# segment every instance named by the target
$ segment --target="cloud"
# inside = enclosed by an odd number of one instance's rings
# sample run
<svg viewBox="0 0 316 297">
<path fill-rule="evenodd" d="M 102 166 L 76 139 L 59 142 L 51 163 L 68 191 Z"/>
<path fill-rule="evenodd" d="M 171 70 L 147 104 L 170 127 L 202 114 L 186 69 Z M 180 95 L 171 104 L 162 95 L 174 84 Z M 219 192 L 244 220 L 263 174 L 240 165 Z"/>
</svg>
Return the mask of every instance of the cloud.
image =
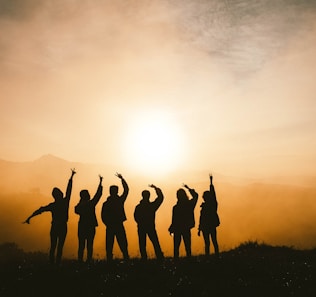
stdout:
<svg viewBox="0 0 316 297">
<path fill-rule="evenodd" d="M 313 110 L 310 106 L 313 89 L 309 80 L 313 75 L 313 56 L 314 45 L 311 32 L 316 5 L 309 1 L 264 0 L 259 2 L 249 1 L 192 1 L 182 0 L 142 1 L 73 1 L 2 1 L 1 28 L 5 33 L 0 36 L 0 63 L 1 69 L 2 111 L 1 124 L 7 145 L 11 144 L 13 136 L 26 135 L 22 142 L 15 136 L 14 147 L 21 147 L 26 139 L 30 139 L 31 150 L 37 149 L 32 158 L 56 148 L 52 153 L 64 156 L 60 149 L 60 143 L 69 143 L 67 157 L 75 151 L 88 152 L 88 143 L 96 143 L 102 152 L 105 148 L 100 135 L 114 145 L 122 136 L 128 113 L 143 107 L 164 107 L 172 111 L 192 141 L 203 144 L 203 154 L 218 151 L 231 145 L 227 140 L 260 131 L 290 127 L 295 120 L 301 127 L 300 119 Z M 291 77 L 305 76 L 295 85 L 291 83 Z M 304 99 L 296 100 L 292 94 L 301 94 Z M 114 123 L 116 136 L 110 129 Z M 199 156 L 200 150 L 191 153 Z"/>
<path fill-rule="evenodd" d="M 32 16 L 41 5 L 41 1 L 35 0 L 0 0 L 0 19 L 3 19 L 15 21 L 19 22 L 20 21 L 24 21 Z"/>
<path fill-rule="evenodd" d="M 239 1 L 186 1 L 179 9 L 177 23 L 182 29 L 182 37 L 188 44 L 208 53 L 210 56 L 218 58 L 233 71 L 237 73 L 237 75 L 242 74 L 252 73 L 259 70 L 266 62 L 278 55 L 279 51 L 286 47 L 288 42 L 303 31 L 308 29 L 316 13 L 316 7 L 315 2 L 309 1 L 286 1 L 282 0 L 276 1 L 267 0 L 258 2 L 245 0 Z"/>
</svg>

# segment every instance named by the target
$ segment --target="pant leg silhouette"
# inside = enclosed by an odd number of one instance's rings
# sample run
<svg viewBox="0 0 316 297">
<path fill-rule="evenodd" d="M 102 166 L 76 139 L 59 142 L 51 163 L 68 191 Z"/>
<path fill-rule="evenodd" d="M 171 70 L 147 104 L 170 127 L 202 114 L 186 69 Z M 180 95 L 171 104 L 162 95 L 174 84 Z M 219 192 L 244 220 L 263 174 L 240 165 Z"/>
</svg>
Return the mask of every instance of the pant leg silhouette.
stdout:
<svg viewBox="0 0 316 297">
<path fill-rule="evenodd" d="M 86 228 L 83 228 L 85 227 L 79 225 L 78 228 L 78 261 L 81 262 L 83 261 L 83 256 L 86 243 Z"/>
<path fill-rule="evenodd" d="M 210 251 L 210 233 L 206 231 L 202 231 L 203 236 L 204 240 L 205 248 L 205 255 L 209 255 Z"/>
<path fill-rule="evenodd" d="M 146 243 L 146 239 L 147 233 L 144 229 L 140 228 L 138 228 L 138 232 L 139 246 L 141 257 L 143 260 L 147 259 Z"/>
<path fill-rule="evenodd" d="M 128 244 L 125 229 L 123 223 L 121 225 L 117 226 L 116 232 L 116 236 L 118 243 L 119 246 L 123 254 L 123 256 L 125 260 L 129 259 L 128 248 Z"/>
<path fill-rule="evenodd" d="M 114 227 L 110 226 L 107 226 L 106 231 L 106 257 L 108 261 L 112 260 L 113 258 L 113 247 L 114 243 L 115 233 Z"/>
<path fill-rule="evenodd" d="M 85 247 L 86 239 L 85 237 L 79 237 L 79 241 L 78 254 L 78 261 L 81 262 L 83 261 L 83 255 Z"/>
<path fill-rule="evenodd" d="M 182 236 L 180 232 L 175 232 L 173 237 L 174 241 L 174 258 L 176 258 L 176 260 L 179 256 L 179 249 L 181 241 L 181 238 Z"/>
<path fill-rule="evenodd" d="M 54 226 L 52 226 L 50 232 L 50 243 L 49 260 L 51 264 L 54 264 L 55 262 L 55 252 L 57 244 L 58 239 L 57 235 L 57 231 L 56 233 Z"/>
<path fill-rule="evenodd" d="M 219 253 L 219 251 L 217 239 L 217 230 L 215 227 L 211 232 L 211 239 L 214 247 L 215 253 L 215 255 L 218 255 Z"/>
<path fill-rule="evenodd" d="M 155 251 L 156 257 L 158 259 L 159 259 L 163 258 L 163 254 L 161 248 L 158 238 L 158 236 L 156 230 L 157 229 L 150 229 L 152 230 L 148 230 L 148 236 L 152 243 Z"/>
<path fill-rule="evenodd" d="M 90 229 L 87 236 L 87 261 L 89 264 L 92 260 L 93 252 L 93 245 L 95 234 L 95 227 L 93 227 L 92 229 L 91 227 L 91 231 Z"/>
<path fill-rule="evenodd" d="M 53 264 L 55 263 L 55 254 L 56 248 L 57 246 L 56 263 L 56 264 L 60 264 L 62 256 L 63 248 L 67 232 L 67 224 L 63 224 L 61 225 L 52 225 L 50 233 L 50 239 L 51 243 L 49 255 L 50 263 Z"/>
<path fill-rule="evenodd" d="M 183 231 L 182 234 L 184 242 L 186 252 L 186 256 L 189 257 L 191 256 L 191 233 L 190 229 Z"/>
</svg>

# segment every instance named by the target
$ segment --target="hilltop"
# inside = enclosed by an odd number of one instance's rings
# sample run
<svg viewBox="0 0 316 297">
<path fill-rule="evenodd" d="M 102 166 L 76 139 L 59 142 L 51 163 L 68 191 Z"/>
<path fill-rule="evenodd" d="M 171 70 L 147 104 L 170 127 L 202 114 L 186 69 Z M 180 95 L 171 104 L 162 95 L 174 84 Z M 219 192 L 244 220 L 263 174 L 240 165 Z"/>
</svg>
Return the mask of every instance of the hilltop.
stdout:
<svg viewBox="0 0 316 297">
<path fill-rule="evenodd" d="M 213 257 L 196 256 L 189 259 L 181 258 L 176 262 L 171 258 L 166 258 L 162 263 L 152 259 L 145 262 L 135 258 L 125 263 L 119 260 L 110 265 L 104 261 L 97 261 L 89 266 L 85 264 L 79 265 L 75 260 L 65 259 L 60 267 L 52 267 L 47 264 L 47 256 L 40 253 L 25 253 L 14 244 L 0 247 L 0 255 L 4 256 L 5 251 L 7 257 L 1 259 L 1 285 L 0 289 L 2 297 L 25 296 L 118 296 L 158 297 L 171 296 L 272 296 L 296 296 L 303 297 L 316 296 L 316 285 L 312 278 L 315 274 L 316 250 L 297 250 L 289 247 L 279 246 L 272 246 L 255 242 L 246 242 L 233 249 L 222 253 L 219 259 Z"/>
</svg>

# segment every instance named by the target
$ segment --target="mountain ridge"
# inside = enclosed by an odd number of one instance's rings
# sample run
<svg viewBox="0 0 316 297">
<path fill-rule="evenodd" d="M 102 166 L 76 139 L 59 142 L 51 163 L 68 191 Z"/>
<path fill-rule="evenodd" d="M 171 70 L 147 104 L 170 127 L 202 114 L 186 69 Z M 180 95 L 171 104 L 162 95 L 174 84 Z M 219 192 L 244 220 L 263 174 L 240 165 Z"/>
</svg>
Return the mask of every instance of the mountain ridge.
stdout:
<svg viewBox="0 0 316 297">
<path fill-rule="evenodd" d="M 265 177 L 247 177 L 245 176 L 241 177 L 219 173 L 214 173 L 217 182 L 222 182 L 240 185 L 262 184 L 285 185 L 289 185 L 309 187 L 316 187 L 316 176 L 292 175 L 288 175 Z M 100 168 L 111 168 L 114 166 L 107 165 L 109 164 L 75 161 L 71 161 L 61 157 L 48 153 L 42 155 L 34 160 L 28 161 L 11 161 L 0 158 L 0 170 L 2 166 L 8 167 L 11 166 L 19 167 L 20 166 L 33 166 L 55 166 L 68 167 L 79 167 L 77 166 Z M 201 176 L 205 181 L 205 170 L 197 170 L 193 171 L 189 171 L 192 175 Z M 198 180 L 201 178 L 194 178 L 194 180 Z M 186 176 L 189 172 L 185 174 Z"/>
</svg>

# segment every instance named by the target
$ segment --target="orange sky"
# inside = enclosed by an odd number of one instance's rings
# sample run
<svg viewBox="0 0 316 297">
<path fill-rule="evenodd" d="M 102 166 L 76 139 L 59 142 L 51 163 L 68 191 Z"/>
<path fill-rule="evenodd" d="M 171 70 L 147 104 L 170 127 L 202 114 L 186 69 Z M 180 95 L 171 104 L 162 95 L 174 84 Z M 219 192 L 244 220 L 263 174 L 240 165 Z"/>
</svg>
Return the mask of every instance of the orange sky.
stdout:
<svg viewBox="0 0 316 297">
<path fill-rule="evenodd" d="M 266 178 L 316 175 L 316 85 L 314 81 L 316 74 L 316 4 L 311 1 L 268 0 L 257 2 L 248 0 L 232 1 L 147 0 L 125 1 L 70 0 L 42 1 L 10 1 L 0 0 L 0 105 L 0 159 L 15 161 L 32 161 L 47 153 L 75 162 L 106 164 L 130 176 L 134 173 L 148 177 L 144 184 L 165 179 L 172 173 L 177 177 L 174 183 L 200 181 L 195 172 L 206 174 L 211 171 L 235 178 Z"/>
<path fill-rule="evenodd" d="M 2 71 L 0 75 L 1 97 L 1 140 L 0 157 L 7 160 L 20 161 L 34 160 L 47 152 L 74 161 L 112 163 L 123 170 L 138 158 L 138 164 L 149 164 L 141 147 L 170 148 L 169 155 L 159 157 L 166 169 L 197 168 L 218 170 L 235 175 L 254 176 L 289 173 L 294 171 L 298 174 L 315 174 L 315 107 L 315 45 L 315 19 L 316 7 L 308 1 L 277 1 L 265 1 L 258 4 L 247 1 L 196 1 L 173 1 L 137 1 L 133 5 L 120 1 L 81 1 L 75 5 L 74 1 L 28 1 L 24 2 L 2 1 L 0 20 L 2 31 L 0 37 L 1 51 L 0 62 Z M 138 127 L 154 127 L 148 132 Z M 156 134 L 156 139 L 148 139 L 149 134 Z M 148 171 L 163 170 L 154 166 Z M 157 158 L 153 152 L 148 158 Z"/>
</svg>

